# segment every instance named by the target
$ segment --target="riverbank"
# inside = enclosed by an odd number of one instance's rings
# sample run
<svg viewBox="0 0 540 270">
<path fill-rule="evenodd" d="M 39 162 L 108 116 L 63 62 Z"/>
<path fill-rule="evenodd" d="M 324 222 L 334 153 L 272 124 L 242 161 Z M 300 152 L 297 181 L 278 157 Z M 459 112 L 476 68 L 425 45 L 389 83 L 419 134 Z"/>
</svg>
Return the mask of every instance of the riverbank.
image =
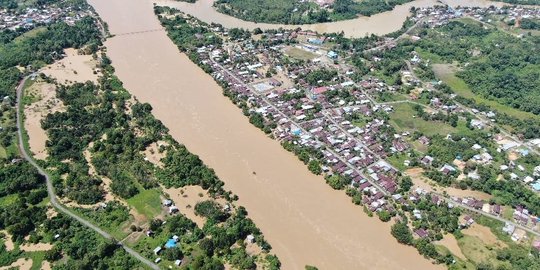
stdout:
<svg viewBox="0 0 540 270">
<path fill-rule="evenodd" d="M 131 35 L 119 35 L 107 41 L 108 54 L 112 60 L 118 76 L 124 82 L 124 86 L 142 102 L 149 102 L 153 107 L 155 116 L 169 128 L 172 136 L 187 146 L 190 151 L 199 155 L 217 174 L 226 184 L 225 188 L 231 190 L 240 197 L 239 203 L 246 207 L 255 223 L 259 226 L 283 264 L 283 269 L 303 269 L 305 264 L 316 265 L 321 269 L 349 269 L 366 268 L 389 269 L 421 269 L 442 268 L 433 265 L 412 248 L 398 244 L 389 233 L 389 224 L 383 224 L 366 216 L 360 207 L 354 206 L 345 194 L 330 189 L 321 177 L 311 174 L 296 157 L 282 149 L 278 142 L 272 140 L 250 124 L 240 111 L 223 95 L 220 87 L 175 47 L 163 30 Z M 142 0 L 136 1 L 120 0 L 116 1 L 90 0 L 92 4 L 103 19 L 108 23 L 113 34 L 127 33 L 162 28 L 153 14 L 151 3 Z M 130 10 L 124 9 L 129 4 Z"/>
<path fill-rule="evenodd" d="M 345 36 L 350 37 L 362 37 L 373 34 L 378 35 L 384 35 L 399 30 L 406 19 L 410 14 L 409 10 L 412 6 L 417 8 L 441 5 L 441 3 L 435 0 L 417 0 L 401 5 L 396 6 L 393 10 L 373 15 L 369 17 L 364 16 L 360 16 L 354 19 L 332 22 L 314 24 L 294 25 L 259 23 L 246 21 L 218 12 L 213 6 L 214 0 L 200 0 L 195 3 L 190 3 L 171 0 L 154 0 L 157 5 L 173 7 L 178 9 L 183 12 L 191 15 L 207 23 L 217 23 L 229 28 L 237 27 L 251 30 L 258 28 L 265 30 L 281 28 L 288 29 L 295 29 L 299 27 L 305 30 L 312 30 L 320 33 L 327 32 L 344 32 Z M 491 5 L 500 6 L 504 5 L 504 3 L 485 0 L 447 0 L 445 2 L 454 7 L 459 5 L 464 6 L 470 6 L 487 7 Z"/>
</svg>

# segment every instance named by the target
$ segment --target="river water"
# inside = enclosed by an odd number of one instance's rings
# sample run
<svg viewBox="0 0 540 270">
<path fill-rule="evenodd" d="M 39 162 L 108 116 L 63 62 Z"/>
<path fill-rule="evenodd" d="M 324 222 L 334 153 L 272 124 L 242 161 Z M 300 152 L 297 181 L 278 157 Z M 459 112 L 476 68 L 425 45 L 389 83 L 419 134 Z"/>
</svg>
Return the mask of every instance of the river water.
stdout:
<svg viewBox="0 0 540 270">
<path fill-rule="evenodd" d="M 154 108 L 153 114 L 168 127 L 172 136 L 183 144 L 216 171 L 217 175 L 225 182 L 225 188 L 231 190 L 240 197 L 239 203 L 247 208 L 250 216 L 261 229 L 283 264 L 283 269 L 303 269 L 306 264 L 315 265 L 322 269 L 442 269 L 442 266 L 434 266 L 413 248 L 398 244 L 390 233 L 390 225 L 366 216 L 360 207 L 354 205 L 342 191 L 334 191 L 327 185 L 322 177 L 313 175 L 294 155 L 285 151 L 279 144 L 251 125 L 238 108 L 222 95 L 222 90 L 212 79 L 182 54 L 167 36 L 165 30 L 133 34 L 124 34 L 162 28 L 152 12 L 152 3 L 148 0 L 89 0 L 104 21 L 108 23 L 112 33 L 118 35 L 106 41 L 107 53 L 112 60 L 117 74 L 128 90 L 142 102 L 149 102 Z M 393 17 L 385 14 L 362 19 L 369 23 L 373 20 L 380 23 L 379 28 L 370 30 L 380 33 L 400 26 L 399 18 L 389 21 Z M 227 19 L 212 12 L 207 19 Z M 207 12 L 194 8 L 204 21 Z M 397 17 L 404 12 L 398 6 Z M 250 25 L 242 21 L 242 26 Z M 228 18 L 232 22 L 239 21 Z"/>
<path fill-rule="evenodd" d="M 170 0 L 156 0 L 155 2 L 160 5 L 174 7 L 184 12 L 192 15 L 208 23 L 212 22 L 221 24 L 227 28 L 238 27 L 252 30 L 258 27 L 262 29 L 273 29 L 281 27 L 285 29 L 293 29 L 300 27 L 305 30 L 309 29 L 319 32 L 344 32 L 347 37 L 361 37 L 371 34 L 381 35 L 393 32 L 400 29 L 406 18 L 410 15 L 409 11 L 411 7 L 426 7 L 441 4 L 434 0 L 417 0 L 401 5 L 395 7 L 394 10 L 377 14 L 370 17 L 361 16 L 355 19 L 343 21 L 306 25 L 286 25 L 259 23 L 250 22 L 242 20 L 218 12 L 211 6 L 215 0 L 198 0 L 195 4 Z M 473 6 L 486 7 L 492 5 L 501 6 L 501 3 L 484 0 L 446 0 L 445 2 L 454 7 L 459 5 L 464 6 Z"/>
</svg>

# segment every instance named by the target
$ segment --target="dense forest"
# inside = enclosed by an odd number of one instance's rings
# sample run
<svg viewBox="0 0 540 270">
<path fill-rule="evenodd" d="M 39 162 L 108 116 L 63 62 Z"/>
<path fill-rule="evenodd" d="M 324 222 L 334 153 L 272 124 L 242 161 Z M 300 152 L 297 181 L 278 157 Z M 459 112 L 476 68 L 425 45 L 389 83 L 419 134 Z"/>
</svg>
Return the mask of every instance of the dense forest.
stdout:
<svg viewBox="0 0 540 270">
<path fill-rule="evenodd" d="M 540 30 L 540 20 L 536 19 L 527 18 L 523 18 L 521 21 L 520 28 L 527 30 Z"/>
<path fill-rule="evenodd" d="M 307 1 L 271 0 L 218 0 L 214 4 L 220 12 L 245 20 L 258 22 L 290 24 L 307 24 L 352 19 L 360 15 L 369 16 L 386 11 L 391 10 L 397 5 L 404 4 L 412 0 L 389 0 L 385 1 L 375 0 L 365 0 L 361 1 L 349 0 L 335 0 L 330 9 L 320 7 L 315 3 Z"/>
<path fill-rule="evenodd" d="M 454 21 L 442 27 L 426 32 L 426 38 L 416 45 L 421 48 L 440 57 L 444 60 L 450 62 L 456 60 L 464 64 L 468 64 L 456 75 L 461 78 L 469 85 L 473 92 L 486 98 L 491 99 L 524 111 L 540 115 L 540 57 L 537 53 L 540 49 L 540 37 L 530 37 L 520 39 L 493 28 L 486 29 L 480 23 Z"/>
</svg>

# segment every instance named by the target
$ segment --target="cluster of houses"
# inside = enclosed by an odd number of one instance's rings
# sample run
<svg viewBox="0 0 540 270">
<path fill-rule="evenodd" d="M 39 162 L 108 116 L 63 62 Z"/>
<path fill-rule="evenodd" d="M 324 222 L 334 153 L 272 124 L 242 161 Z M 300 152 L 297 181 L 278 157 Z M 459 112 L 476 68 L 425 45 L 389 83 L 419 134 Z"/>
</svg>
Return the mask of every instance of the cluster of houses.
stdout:
<svg viewBox="0 0 540 270">
<path fill-rule="evenodd" d="M 166 243 L 162 246 L 159 246 L 154 249 L 153 252 L 156 256 L 160 256 L 158 255 L 165 249 L 179 248 L 177 246 L 180 239 L 177 235 L 173 235 L 170 239 L 168 239 Z M 182 260 L 180 259 L 176 259 L 174 263 L 176 266 L 180 266 L 182 264 Z M 158 257 L 153 261 L 156 263 L 162 262 L 160 261 L 163 260 L 159 257 Z"/>
<path fill-rule="evenodd" d="M 14 31 L 20 29 L 31 29 L 37 26 L 44 25 L 58 21 L 63 21 L 71 25 L 82 18 L 91 14 L 90 11 L 82 10 L 75 10 L 71 7 L 61 8 L 53 6 L 46 6 L 39 8 L 27 8 L 22 11 L 5 10 L 0 9 L 0 30 L 10 29 Z"/>
<path fill-rule="evenodd" d="M 350 187 L 356 188 L 362 195 L 362 201 L 371 211 L 394 210 L 389 200 L 405 203 L 427 193 L 419 191 L 408 197 L 398 193 L 398 170 L 383 160 L 393 153 L 409 151 L 410 146 L 405 138 L 411 134 L 395 134 L 389 131 L 389 123 L 377 116 L 379 112 L 392 112 L 392 106 L 374 103 L 370 95 L 388 91 L 393 92 L 394 88 L 375 78 L 366 78 L 355 82 L 349 76 L 354 73 L 353 68 L 324 61 L 307 61 L 293 64 L 283 61 L 283 43 L 292 41 L 312 48 L 324 43 L 324 39 L 307 31 L 278 30 L 264 34 L 273 42 L 274 46 L 255 46 L 252 40 L 225 41 L 221 46 L 200 47 L 197 51 L 202 63 L 211 67 L 211 73 L 215 80 L 228 87 L 229 91 L 236 97 L 246 101 L 250 112 L 260 114 L 271 129 L 272 138 L 302 147 L 318 150 L 322 155 L 321 168 L 327 175 L 338 174 L 346 177 L 351 180 Z M 428 8 L 419 10 L 415 19 L 428 18 L 443 23 L 462 14 L 459 10 L 450 10 L 443 8 Z M 312 84 L 307 81 L 303 76 L 319 69 L 338 69 L 339 76 Z M 493 158 L 483 146 L 476 145 L 472 147 L 479 152 L 472 159 L 479 164 L 490 164 Z M 471 198 L 453 198 L 456 203 L 468 206 L 478 210 L 486 210 L 485 202 Z M 459 171 L 452 164 L 446 164 L 438 169 L 446 175 Z M 459 109 L 439 100 L 431 100 L 440 107 L 451 111 Z M 434 157 L 425 156 L 419 160 L 424 166 L 431 166 Z M 488 207 L 491 214 L 500 215 L 500 206 L 493 205 Z M 417 139 L 421 144 L 430 145 L 430 139 L 425 135 Z M 432 199 L 440 203 L 446 202 L 434 195 Z M 473 171 L 468 177 L 479 178 Z M 447 203 L 449 208 L 453 207 L 453 203 Z M 306 43 L 302 44 L 302 36 Z"/>
<path fill-rule="evenodd" d="M 169 214 L 171 214 L 171 215 L 179 212 L 179 209 L 176 205 L 175 206 L 173 201 L 169 199 L 164 199 L 162 203 L 164 207 L 166 207 Z"/>
</svg>

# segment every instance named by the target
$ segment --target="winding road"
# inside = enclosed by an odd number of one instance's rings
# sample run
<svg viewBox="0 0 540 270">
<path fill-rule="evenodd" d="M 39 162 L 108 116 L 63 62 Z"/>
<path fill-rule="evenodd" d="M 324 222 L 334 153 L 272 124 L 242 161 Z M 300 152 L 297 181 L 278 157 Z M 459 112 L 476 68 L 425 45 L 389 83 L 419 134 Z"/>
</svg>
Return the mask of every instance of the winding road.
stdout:
<svg viewBox="0 0 540 270">
<path fill-rule="evenodd" d="M 67 215 L 76 220 L 85 226 L 93 230 L 107 239 L 114 239 L 110 234 L 104 231 L 86 219 L 74 213 L 59 202 L 56 196 L 50 175 L 40 166 L 37 163 L 28 152 L 24 145 L 23 134 L 23 116 L 21 115 L 24 109 L 21 101 L 24 93 L 24 86 L 28 78 L 33 76 L 36 74 L 32 74 L 25 77 L 19 84 L 17 88 L 16 108 L 18 141 L 19 150 L 21 154 L 31 165 L 35 167 L 40 174 L 45 177 L 48 195 L 50 199 L 51 204 L 60 212 Z M 125 251 L 145 265 L 152 269 L 160 270 L 160 268 L 155 264 L 142 256 L 134 250 L 126 246 L 119 242 L 116 243 L 120 246 L 123 247 Z"/>
</svg>

